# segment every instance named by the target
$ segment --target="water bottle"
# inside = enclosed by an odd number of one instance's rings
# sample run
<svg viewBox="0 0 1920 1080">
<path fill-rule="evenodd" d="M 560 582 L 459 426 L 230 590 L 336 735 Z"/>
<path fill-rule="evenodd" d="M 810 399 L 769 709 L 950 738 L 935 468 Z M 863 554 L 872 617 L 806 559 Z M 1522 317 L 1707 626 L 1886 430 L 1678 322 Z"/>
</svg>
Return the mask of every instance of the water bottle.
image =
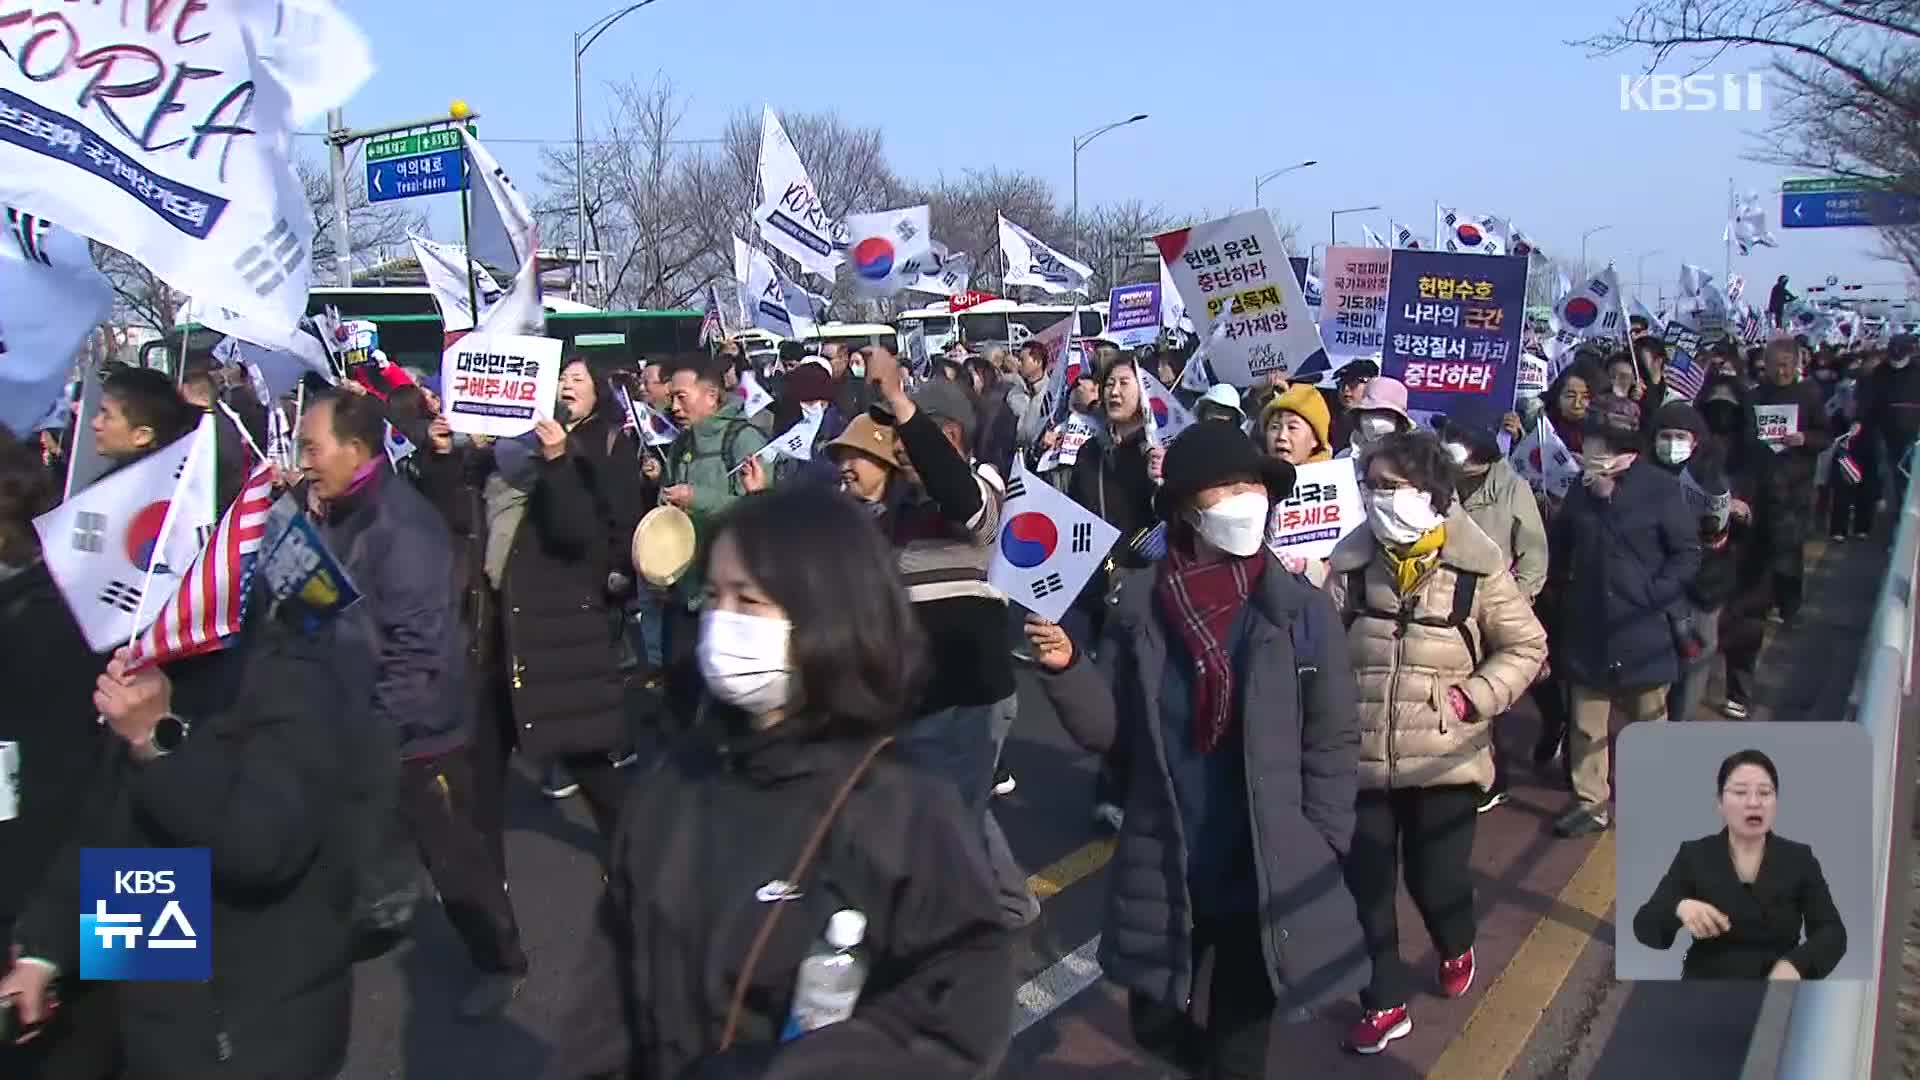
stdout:
<svg viewBox="0 0 1920 1080">
<path fill-rule="evenodd" d="M 848 1019 L 854 1013 L 867 973 L 867 961 L 856 950 L 863 940 L 867 924 L 866 916 L 858 910 L 844 909 L 831 916 L 824 938 L 816 942 L 800 966 L 789 1018 L 781 1035 L 781 1041 L 789 1041 L 814 1030 Z"/>
</svg>

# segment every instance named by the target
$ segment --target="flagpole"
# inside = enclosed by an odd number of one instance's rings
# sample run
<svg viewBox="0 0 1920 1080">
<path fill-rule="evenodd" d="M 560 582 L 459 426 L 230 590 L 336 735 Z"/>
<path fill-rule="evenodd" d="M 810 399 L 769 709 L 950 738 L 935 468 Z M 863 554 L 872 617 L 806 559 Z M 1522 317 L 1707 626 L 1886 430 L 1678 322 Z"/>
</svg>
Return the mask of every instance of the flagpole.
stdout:
<svg viewBox="0 0 1920 1080">
<path fill-rule="evenodd" d="M 174 488 L 151 554 L 148 559 L 144 579 L 135 610 L 131 614 L 126 644 L 130 646 L 138 638 L 156 568 L 163 555 L 176 524 L 180 508 L 181 489 L 188 483 L 209 441 L 200 438 L 201 427 L 197 426 L 191 437 L 195 440 L 191 447 L 182 473 Z"/>
<path fill-rule="evenodd" d="M 469 311 L 476 330 L 479 324 L 480 311 L 477 300 L 477 277 L 474 260 L 471 253 L 470 230 L 470 204 L 469 193 L 472 171 L 469 166 L 470 158 L 465 151 L 463 142 L 462 165 L 462 180 L 460 188 L 462 239 L 466 263 L 465 274 L 469 297 Z M 582 246 L 581 268 L 584 268 L 584 246 Z M 529 255 L 537 261 L 537 250 Z M 538 272 L 536 264 L 536 285 L 538 280 Z"/>
<path fill-rule="evenodd" d="M 1723 246 L 1723 283 L 1730 281 L 1732 248 L 1737 237 L 1735 180 L 1730 177 L 1728 191 L 1728 214 Z"/>
</svg>

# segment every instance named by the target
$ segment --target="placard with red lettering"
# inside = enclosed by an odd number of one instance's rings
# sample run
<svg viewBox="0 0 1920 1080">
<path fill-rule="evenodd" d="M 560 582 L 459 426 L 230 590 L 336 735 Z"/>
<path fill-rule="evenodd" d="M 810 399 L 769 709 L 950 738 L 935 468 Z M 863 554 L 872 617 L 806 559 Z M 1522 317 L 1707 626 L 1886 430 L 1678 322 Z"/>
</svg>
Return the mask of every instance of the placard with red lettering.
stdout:
<svg viewBox="0 0 1920 1080">
<path fill-rule="evenodd" d="M 1333 246 L 1326 252 L 1326 273 L 1323 280 L 1324 297 L 1319 314 L 1320 335 L 1330 360 L 1337 367 L 1346 359 L 1380 356 L 1384 352 L 1385 325 L 1391 251 L 1385 248 Z"/>
<path fill-rule="evenodd" d="M 1408 387 L 1409 411 L 1419 421 L 1443 414 L 1450 420 L 1491 434 L 1513 405 L 1518 378 L 1528 259 L 1524 257 L 1429 251 L 1396 250 L 1392 257 L 1381 373 L 1400 380 Z"/>
<path fill-rule="evenodd" d="M 1154 237 L 1186 309 L 1203 339 L 1209 341 L 1207 359 L 1217 381 L 1244 388 L 1260 375 L 1282 375 L 1324 368 L 1326 360 L 1317 326 L 1270 217 L 1265 211 L 1251 211 Z"/>
<path fill-rule="evenodd" d="M 1298 466 L 1292 496 L 1274 507 L 1269 523 L 1268 545 L 1275 553 L 1307 559 L 1327 558 L 1341 539 L 1364 522 L 1356 471 L 1351 460 L 1339 459 Z"/>
<path fill-rule="evenodd" d="M 552 416 L 557 393 L 562 347 L 560 340 L 541 337 L 474 333 L 467 335 L 443 354 L 442 391 L 444 413 L 453 432 L 508 438 L 530 432 L 538 418 Z"/>
<path fill-rule="evenodd" d="M 1754 405 L 1754 413 L 1758 438 L 1762 443 L 1782 444 L 1789 435 L 1799 431 L 1799 406 L 1795 404 Z"/>
</svg>

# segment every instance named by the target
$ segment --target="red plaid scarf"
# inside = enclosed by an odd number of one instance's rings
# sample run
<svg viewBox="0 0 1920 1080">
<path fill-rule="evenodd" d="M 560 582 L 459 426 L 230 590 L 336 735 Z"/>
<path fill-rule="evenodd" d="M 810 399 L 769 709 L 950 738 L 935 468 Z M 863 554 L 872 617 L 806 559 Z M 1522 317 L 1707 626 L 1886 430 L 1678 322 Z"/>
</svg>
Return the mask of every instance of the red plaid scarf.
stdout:
<svg viewBox="0 0 1920 1080">
<path fill-rule="evenodd" d="M 1219 746 L 1231 728 L 1233 701 L 1233 660 L 1229 638 L 1234 622 L 1266 567 L 1265 551 L 1249 556 L 1202 563 L 1176 543 L 1171 545 L 1154 591 L 1167 619 L 1176 628 L 1199 669 L 1195 681 L 1192 724 L 1196 751 L 1208 754 Z"/>
</svg>

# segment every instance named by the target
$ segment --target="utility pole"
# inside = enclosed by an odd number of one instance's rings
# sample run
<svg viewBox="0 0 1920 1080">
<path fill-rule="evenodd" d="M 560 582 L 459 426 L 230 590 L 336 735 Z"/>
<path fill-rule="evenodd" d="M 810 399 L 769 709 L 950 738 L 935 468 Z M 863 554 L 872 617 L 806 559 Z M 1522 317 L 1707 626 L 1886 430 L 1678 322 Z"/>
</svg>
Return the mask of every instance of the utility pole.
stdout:
<svg viewBox="0 0 1920 1080">
<path fill-rule="evenodd" d="M 348 219 L 348 195 L 346 171 L 346 155 L 348 142 L 341 137 L 345 130 L 344 109 L 335 109 L 328 112 L 330 170 L 335 219 L 335 268 L 336 284 L 342 287 L 351 287 L 351 237 Z"/>
</svg>

